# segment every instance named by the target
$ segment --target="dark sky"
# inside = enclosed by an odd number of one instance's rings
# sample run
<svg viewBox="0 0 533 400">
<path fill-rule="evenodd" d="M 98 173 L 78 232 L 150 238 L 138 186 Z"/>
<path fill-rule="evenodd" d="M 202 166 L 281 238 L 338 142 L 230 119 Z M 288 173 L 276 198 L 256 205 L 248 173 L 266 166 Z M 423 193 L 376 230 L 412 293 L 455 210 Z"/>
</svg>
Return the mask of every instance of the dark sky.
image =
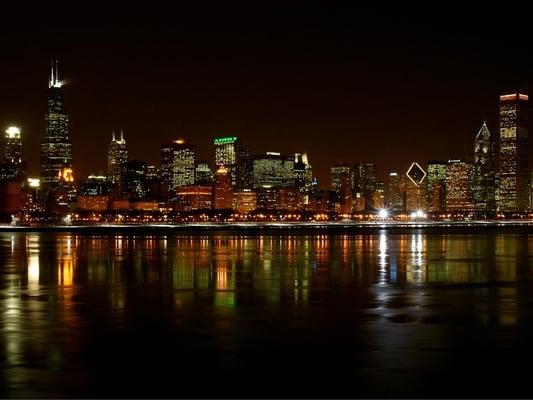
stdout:
<svg viewBox="0 0 533 400">
<path fill-rule="evenodd" d="M 532 35 L 527 10 L 518 7 L 498 8 L 483 6 L 471 11 L 462 7 L 443 9 L 394 7 L 353 8 L 296 2 L 290 7 L 244 9 L 236 8 L 173 9 L 150 8 L 150 3 L 136 9 L 123 5 L 111 8 L 95 4 L 84 10 L 16 10 L 0 24 L 0 74 L 2 82 L 0 101 L 0 127 L 15 123 L 23 128 L 24 147 L 32 174 L 38 174 L 40 137 L 43 131 L 50 58 L 59 58 L 61 72 L 69 83 L 65 86 L 66 106 L 69 113 L 75 171 L 80 177 L 105 168 L 107 146 L 113 130 L 124 129 L 131 157 L 158 163 L 160 144 L 180 136 L 197 145 L 201 157 L 213 162 L 213 136 L 238 135 L 253 152 L 278 151 L 289 153 L 306 151 L 322 186 L 327 186 L 330 166 L 337 162 L 375 161 L 381 178 L 391 169 L 405 170 L 410 162 L 471 156 L 473 138 L 485 116 L 493 135 L 497 133 L 498 93 L 530 85 L 533 69 Z"/>
</svg>

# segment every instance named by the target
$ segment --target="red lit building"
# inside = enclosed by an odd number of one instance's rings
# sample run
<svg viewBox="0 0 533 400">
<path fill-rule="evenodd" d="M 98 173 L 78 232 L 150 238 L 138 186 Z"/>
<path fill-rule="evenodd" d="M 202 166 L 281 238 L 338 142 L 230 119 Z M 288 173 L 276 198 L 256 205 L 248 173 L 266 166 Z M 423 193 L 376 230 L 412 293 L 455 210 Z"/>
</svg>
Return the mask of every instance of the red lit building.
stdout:
<svg viewBox="0 0 533 400">
<path fill-rule="evenodd" d="M 96 211 L 103 211 L 107 210 L 109 201 L 109 196 L 105 195 L 78 195 L 77 198 L 77 207 L 79 210 Z"/>
<path fill-rule="evenodd" d="M 221 164 L 215 174 L 214 201 L 214 209 L 233 209 L 233 192 L 231 180 L 231 177 L 227 169 Z"/>
<path fill-rule="evenodd" d="M 188 211 L 200 209 L 211 209 L 212 205 L 213 191 L 211 186 L 190 185 L 186 186 L 177 187 L 175 197 L 176 195 L 175 211 Z"/>
</svg>

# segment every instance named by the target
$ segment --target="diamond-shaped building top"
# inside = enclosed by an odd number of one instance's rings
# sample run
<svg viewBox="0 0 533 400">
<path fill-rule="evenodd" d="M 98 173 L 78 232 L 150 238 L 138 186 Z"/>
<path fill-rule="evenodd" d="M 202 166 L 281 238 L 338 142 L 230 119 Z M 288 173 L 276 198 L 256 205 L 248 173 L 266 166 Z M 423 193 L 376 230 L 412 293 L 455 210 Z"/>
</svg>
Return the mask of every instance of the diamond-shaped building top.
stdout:
<svg viewBox="0 0 533 400">
<path fill-rule="evenodd" d="M 413 162 L 409 168 L 406 174 L 409 179 L 416 185 L 420 185 L 426 177 L 426 173 L 423 169 L 417 162 Z"/>
</svg>

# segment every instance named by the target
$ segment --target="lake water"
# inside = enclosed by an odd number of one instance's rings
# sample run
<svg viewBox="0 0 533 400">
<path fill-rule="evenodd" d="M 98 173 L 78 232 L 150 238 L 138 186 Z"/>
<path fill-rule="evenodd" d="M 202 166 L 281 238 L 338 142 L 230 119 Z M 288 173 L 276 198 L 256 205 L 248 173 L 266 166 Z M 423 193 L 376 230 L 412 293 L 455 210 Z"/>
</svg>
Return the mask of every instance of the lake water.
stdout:
<svg viewBox="0 0 533 400">
<path fill-rule="evenodd" d="M 532 396 L 529 362 L 533 359 L 533 235 L 527 233 L 497 232 L 438 233 L 417 229 L 394 232 L 379 229 L 361 234 L 251 234 L 230 232 L 191 234 L 165 232 L 160 234 L 45 232 L 0 233 L 0 397 L 359 397 Z"/>
</svg>

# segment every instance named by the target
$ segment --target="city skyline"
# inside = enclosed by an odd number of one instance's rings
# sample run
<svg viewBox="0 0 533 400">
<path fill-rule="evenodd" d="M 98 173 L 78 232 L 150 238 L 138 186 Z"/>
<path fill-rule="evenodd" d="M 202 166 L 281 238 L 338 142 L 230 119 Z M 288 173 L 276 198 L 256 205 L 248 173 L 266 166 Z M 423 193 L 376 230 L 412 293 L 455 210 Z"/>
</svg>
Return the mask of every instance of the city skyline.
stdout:
<svg viewBox="0 0 533 400">
<path fill-rule="evenodd" d="M 267 17 L 233 17 L 231 27 L 216 36 L 223 24 L 222 19 L 210 14 L 202 24 L 197 17 L 174 25 L 164 17 L 160 25 L 148 17 L 145 30 L 136 25 L 141 17 L 134 13 L 127 18 L 114 15 L 99 18 L 98 29 L 88 27 L 88 21 L 57 14 L 47 25 L 33 23 L 37 16 L 1 27 L 8 62 L 0 66 L 4 76 L 10 76 L 4 88 L 9 95 L 1 103 L 0 124 L 20 126 L 30 175 L 36 175 L 39 168 L 37 145 L 44 131 L 43 115 L 46 98 L 46 75 L 50 58 L 59 58 L 62 75 L 68 79 L 65 91 L 76 179 L 106 168 L 106 154 L 100 150 L 107 146 L 112 131 L 124 130 L 131 158 L 157 163 L 160 144 L 182 137 L 197 147 L 200 159 L 212 160 L 213 137 L 238 136 L 252 153 L 272 151 L 288 154 L 307 152 L 313 165 L 313 173 L 324 187 L 329 178 L 329 167 L 338 162 L 371 162 L 376 164 L 379 180 L 385 180 L 389 171 L 407 168 L 412 160 L 471 158 L 472 140 L 484 119 L 494 136 L 498 128 L 498 95 L 529 85 L 531 59 L 527 54 L 515 63 L 504 63 L 505 56 L 495 56 L 489 51 L 495 42 L 511 51 L 522 45 L 527 37 L 518 35 L 517 41 L 503 43 L 495 30 L 474 32 L 466 14 L 456 27 L 465 35 L 428 31 L 425 38 L 418 35 L 415 28 L 428 28 L 428 21 L 414 19 L 415 25 L 395 38 L 390 37 L 395 25 L 390 14 L 382 15 L 384 22 L 393 22 L 382 33 L 368 24 L 361 25 L 338 14 L 321 18 L 313 10 L 303 18 L 278 17 L 275 26 L 267 26 Z M 477 18 L 492 26 L 497 20 L 495 10 L 486 9 Z M 255 22 L 272 35 L 266 35 L 253 27 Z M 240 36 L 241 28 L 248 28 L 249 38 Z M 440 27 L 445 18 L 440 16 L 434 23 Z M 434 39 L 434 48 L 424 45 Z M 66 39 L 62 33 L 68 30 L 71 35 Z"/>
<path fill-rule="evenodd" d="M 73 163 L 77 178 L 83 181 L 87 176 L 100 173 L 105 174 L 109 172 L 109 161 L 107 153 L 101 151 L 96 158 L 98 167 L 94 167 L 94 157 L 92 157 L 93 167 L 78 168 L 77 163 Z M 177 135 L 168 139 L 166 143 L 185 143 L 189 146 L 193 146 L 200 159 L 202 155 L 206 155 L 207 162 L 214 167 L 217 163 L 213 154 L 216 149 L 216 143 L 211 143 L 208 150 L 199 147 L 185 135 Z M 340 160 L 335 164 L 347 164 L 351 166 L 361 162 L 371 162 L 377 165 L 376 176 L 384 182 L 391 171 L 402 171 L 403 167 L 409 166 L 413 160 L 408 161 L 402 166 L 392 166 L 392 168 L 386 169 L 379 168 L 380 163 L 375 163 L 370 159 L 362 157 L 353 157 L 350 159 Z M 475 155 L 475 140 L 479 132 L 475 131 L 468 138 L 471 144 L 465 144 L 465 151 L 457 151 L 450 156 L 441 157 L 442 160 L 464 159 L 468 161 L 474 161 Z M 68 85 L 68 78 L 63 80 L 59 79 L 59 75 L 55 76 L 54 74 L 59 74 L 58 69 L 58 61 L 53 59 L 51 72 L 49 76 L 49 92 Z M 313 172 L 315 177 L 322 177 L 319 181 L 321 187 L 325 188 L 329 187 L 330 167 L 326 167 L 324 172 L 317 168 Z M 28 163 L 28 176 L 40 176 L 38 169 L 43 168 L 40 164 L 42 156 L 41 154 L 37 166 L 35 160 L 27 156 L 25 158 Z M 145 160 L 149 164 L 159 165 L 161 160 L 159 153 L 155 158 L 148 158 L 139 153 L 137 157 L 132 158 Z M 266 142 L 266 148 L 271 147 L 270 151 L 274 150 L 279 153 L 276 149 L 282 147 L 286 147 L 283 142 L 270 144 Z M 23 154 L 31 154 L 33 151 L 26 151 L 29 145 L 25 143 L 25 136 L 19 132 L 22 139 Z M 110 132 L 113 139 L 115 136 L 115 130 L 119 130 L 121 139 L 124 139 L 124 130 L 121 128 L 115 128 Z M 424 165 L 439 157 L 430 156 L 427 161 L 422 158 L 415 158 Z M 482 127 L 487 128 L 487 120 L 492 118 L 483 117 Z M 265 153 L 265 151 L 253 151 L 252 154 L 256 156 Z M 10 127 L 15 127 L 22 131 L 21 124 L 11 124 Z M 497 122 L 493 130 L 495 131 L 499 129 L 499 118 L 496 118 Z M 299 149 L 294 149 L 294 151 L 290 151 L 286 154 L 298 154 Z M 152 154 L 151 149 L 144 146 L 147 154 Z M 307 142 L 302 144 L 304 149 L 308 147 L 311 143 Z M 242 136 L 238 136 L 239 143 L 242 143 Z M 529 104 L 526 103 L 527 108 L 525 112 L 529 112 Z M 226 136 L 229 138 L 237 139 L 237 136 Z M 29 139 L 34 148 L 35 141 Z M 64 90 L 63 90 L 60 97 L 65 97 Z M 68 122 L 68 113 L 62 110 L 65 114 Z M 45 135 L 44 132 L 39 139 L 42 140 Z M 67 164 L 70 164 L 71 155 L 70 155 Z M 79 170 L 87 172 L 79 174 Z M 67 127 L 67 136 L 70 136 L 68 132 L 69 128 Z M 59 106 L 64 108 L 64 103 Z M 159 149 L 162 145 L 155 146 Z M 6 146 L 5 139 L 3 145 Z M 217 135 L 219 137 L 225 135 Z M 498 141 L 496 138 L 496 146 Z M 501 97 L 498 94 L 498 99 Z M 66 108 L 70 107 L 67 104 Z M 44 130 L 48 129 L 45 126 Z M 131 142 L 128 143 L 131 147 Z M 211 140 L 215 139 L 214 136 Z M 527 93 L 524 91 L 521 93 Z"/>
</svg>

